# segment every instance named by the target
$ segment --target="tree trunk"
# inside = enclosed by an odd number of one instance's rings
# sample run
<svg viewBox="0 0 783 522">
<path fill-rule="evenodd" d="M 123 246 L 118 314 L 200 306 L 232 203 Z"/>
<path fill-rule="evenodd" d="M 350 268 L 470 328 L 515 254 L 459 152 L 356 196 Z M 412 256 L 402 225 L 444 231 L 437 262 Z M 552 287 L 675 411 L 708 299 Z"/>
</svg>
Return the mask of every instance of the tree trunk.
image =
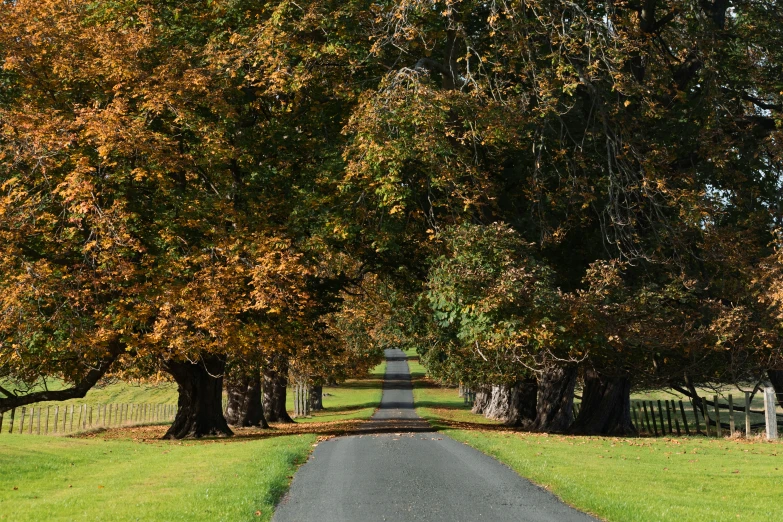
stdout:
<svg viewBox="0 0 783 522">
<path fill-rule="evenodd" d="M 319 411 L 323 410 L 323 387 L 324 386 L 320 385 L 310 387 L 310 407 L 312 411 Z"/>
<path fill-rule="evenodd" d="M 783 370 L 768 370 L 768 376 L 775 390 L 776 396 L 779 404 L 783 408 Z"/>
<path fill-rule="evenodd" d="M 538 388 L 537 382 L 533 379 L 526 379 L 516 383 L 510 390 L 509 397 L 509 414 L 504 423 L 510 426 L 527 426 L 533 423 L 536 418 L 536 412 Z"/>
<path fill-rule="evenodd" d="M 263 377 L 263 408 L 268 422 L 292 423 L 293 421 L 287 412 L 286 407 L 286 394 L 288 366 L 286 362 L 281 368 L 276 368 L 269 366 L 264 370 Z"/>
<path fill-rule="evenodd" d="M 226 364 L 226 358 L 208 354 L 195 363 L 175 361 L 167 361 L 164 365 L 165 370 L 172 375 L 178 386 L 178 409 L 173 423 L 165 435 L 163 439 L 173 439 L 196 438 L 207 436 L 233 436 L 223 415 L 222 408 L 223 374 Z"/>
<path fill-rule="evenodd" d="M 636 431 L 631 421 L 630 406 L 630 391 L 631 385 L 629 377 L 603 377 L 594 370 L 587 369 L 584 378 L 585 383 L 579 415 L 569 430 L 574 433 L 589 435 L 609 435 L 622 436 L 635 434 Z"/>
<path fill-rule="evenodd" d="M 489 405 L 491 398 L 491 389 L 487 387 L 480 387 L 475 391 L 474 406 L 473 404 L 472 412 L 476 414 L 483 414 Z"/>
<path fill-rule="evenodd" d="M 501 420 L 508 426 L 520 426 L 531 423 L 535 420 L 536 412 L 537 385 L 534 379 L 518 381 L 518 382 L 510 386 L 493 386 L 490 401 L 483 414 L 488 418 L 496 420 Z"/>
<path fill-rule="evenodd" d="M 544 432 L 565 432 L 570 426 L 573 420 L 573 395 L 577 373 L 576 365 L 567 366 L 556 366 L 549 369 L 540 377 L 538 384 L 538 391 L 535 421 L 530 425 L 529 429 Z"/>
<path fill-rule="evenodd" d="M 509 411 L 509 386 L 492 385 L 489 403 L 484 410 L 484 416 L 489 419 L 505 421 L 508 417 Z"/>
<path fill-rule="evenodd" d="M 242 427 L 258 427 L 265 428 L 269 427 L 265 419 L 263 410 L 260 372 L 256 370 L 249 374 L 244 374 L 226 383 L 227 399 L 225 418 L 230 425 Z"/>
</svg>

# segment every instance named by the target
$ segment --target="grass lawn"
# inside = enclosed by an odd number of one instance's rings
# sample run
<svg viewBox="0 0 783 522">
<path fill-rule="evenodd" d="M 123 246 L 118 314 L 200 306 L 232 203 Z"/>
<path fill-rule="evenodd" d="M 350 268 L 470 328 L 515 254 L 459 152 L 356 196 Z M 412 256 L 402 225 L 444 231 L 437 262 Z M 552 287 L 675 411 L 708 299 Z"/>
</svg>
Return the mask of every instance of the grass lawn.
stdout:
<svg viewBox="0 0 783 522">
<path fill-rule="evenodd" d="M 116 520 L 120 521 L 193 520 L 217 521 L 270 520 L 276 502 L 285 491 L 296 466 L 305 461 L 317 435 L 305 434 L 257 440 L 142 443 L 126 440 L 83 439 L 21 435 L 0 437 L 0 520 L 34 521 L 49 520 Z"/>
<path fill-rule="evenodd" d="M 369 376 L 361 379 L 350 379 L 337 386 L 323 388 L 324 395 L 323 400 L 324 411 L 314 412 L 311 417 L 297 419 L 297 422 L 324 422 L 369 419 L 380 403 L 382 392 L 383 378 L 387 364 L 383 362 L 370 371 Z M 293 393 L 290 389 L 287 395 L 286 409 L 293 415 L 294 403 Z"/>
<path fill-rule="evenodd" d="M 298 465 L 304 462 L 315 444 L 324 437 L 343 434 L 372 415 L 380 401 L 385 363 L 375 368 L 367 378 L 350 380 L 338 386 L 325 388 L 324 411 L 292 424 L 275 424 L 268 430 L 249 428 L 237 429 L 235 438 L 176 442 L 159 440 L 168 425 L 139 426 L 84 433 L 74 438 L 0 433 L 0 521 L 81 520 L 155 521 L 160 520 L 217 521 L 270 520 L 276 503 L 286 490 Z"/>
<path fill-rule="evenodd" d="M 110 404 L 114 409 L 108 410 L 111 426 L 154 424 L 156 419 L 151 416 L 146 419 L 142 418 L 144 411 L 151 415 L 155 405 L 177 405 L 177 387 L 175 383 L 163 382 L 156 384 L 117 382 L 94 388 L 83 398 L 57 402 L 42 402 L 26 407 L 23 427 L 21 407 L 15 413 L 14 432 L 19 433 L 24 426 L 24 433 L 29 433 L 32 419 L 33 434 L 37 434 L 40 425 L 41 433 L 55 434 L 55 419 L 58 427 L 56 431 L 61 434 L 79 431 L 82 424 L 82 405 L 88 406 L 83 412 L 89 430 L 89 419 L 93 420 L 93 427 L 102 427 L 106 425 L 104 417 Z M 324 388 L 324 411 L 315 413 L 313 417 L 299 419 L 299 422 L 323 422 L 367 419 L 373 414 L 380 400 L 383 376 L 385 371 L 385 361 L 373 369 L 367 377 L 349 380 L 337 386 Z M 7 433 L 11 426 L 11 415 L 7 412 L 0 422 L 0 431 Z M 293 414 L 293 393 L 290 389 L 287 398 L 287 410 Z M 61 387 L 60 382 L 53 382 L 50 386 L 53 390 Z M 160 419 L 170 422 L 172 417 Z M 142 405 L 140 414 L 137 405 Z"/>
<path fill-rule="evenodd" d="M 424 378 L 425 370 L 416 360 L 410 360 L 417 412 L 446 434 L 500 460 L 525 477 L 545 487 L 573 506 L 612 522 L 639 521 L 663 521 L 783 520 L 783 443 L 769 443 L 759 439 L 708 439 L 704 437 L 628 438 L 584 437 L 537 434 L 513 431 L 480 415 L 472 414 L 454 388 L 442 388 Z M 644 399 L 658 399 L 654 394 L 647 394 Z"/>
<path fill-rule="evenodd" d="M 500 460 L 522 475 L 545 487 L 573 506 L 610 521 L 663 521 L 783 520 L 783 445 L 777 443 L 749 442 L 737 439 L 676 438 L 613 438 L 558 436 L 501 431 L 445 430 L 448 435 Z"/>
</svg>

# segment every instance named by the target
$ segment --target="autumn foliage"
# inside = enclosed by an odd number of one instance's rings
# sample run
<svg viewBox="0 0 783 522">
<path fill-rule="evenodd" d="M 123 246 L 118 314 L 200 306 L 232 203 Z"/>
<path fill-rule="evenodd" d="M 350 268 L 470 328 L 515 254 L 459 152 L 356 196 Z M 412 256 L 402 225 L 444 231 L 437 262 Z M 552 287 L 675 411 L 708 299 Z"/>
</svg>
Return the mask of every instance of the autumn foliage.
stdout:
<svg viewBox="0 0 783 522">
<path fill-rule="evenodd" d="M 575 383 L 620 406 L 612 419 L 597 427 L 584 407 L 575 425 L 584 431 L 621 433 L 633 429 L 622 414 L 630 388 L 756 382 L 783 368 L 780 347 L 783 274 L 779 230 L 783 206 L 781 174 L 781 6 L 764 1 L 576 2 L 529 0 L 519 3 L 459 1 L 322 2 L 97 2 L 85 0 L 0 1 L 0 412 L 32 402 L 81 396 L 105 376 L 148 378 L 168 373 L 180 384 L 180 413 L 171 437 L 230 434 L 219 410 L 223 374 L 242 381 L 268 371 L 287 377 L 318 383 L 340 380 L 377 362 L 383 346 L 416 346 L 435 377 L 484 389 L 505 389 L 519 402 L 514 422 L 540 431 L 569 429 Z M 53 377 L 67 384 L 61 391 L 46 389 Z"/>
</svg>

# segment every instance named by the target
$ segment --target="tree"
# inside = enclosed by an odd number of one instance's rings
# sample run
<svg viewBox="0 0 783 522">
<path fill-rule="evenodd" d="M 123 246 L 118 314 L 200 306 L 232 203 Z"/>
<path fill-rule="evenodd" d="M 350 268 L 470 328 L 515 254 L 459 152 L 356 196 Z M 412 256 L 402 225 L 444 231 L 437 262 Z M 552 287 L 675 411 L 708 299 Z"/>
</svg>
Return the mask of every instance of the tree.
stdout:
<svg viewBox="0 0 783 522">
<path fill-rule="evenodd" d="M 306 329 L 301 310 L 314 304 L 309 279 L 313 274 L 306 241 L 328 219 L 319 214 L 318 175 L 335 168 L 339 154 L 328 136 L 340 137 L 338 111 L 352 94 L 336 82 L 332 102 L 321 111 L 311 110 L 330 96 L 324 79 L 341 69 L 320 65 L 317 60 L 344 51 L 321 40 L 313 28 L 330 21 L 311 17 L 301 20 L 290 5 L 259 6 L 250 2 L 100 4 L 55 1 L 5 3 L 0 34 L 5 90 L 1 101 L 3 206 L 3 289 L 9 289 L 4 306 L 2 375 L 16 384 L 0 401 L 3 409 L 38 400 L 81 396 L 119 360 L 113 371 L 153 372 L 164 368 L 180 384 L 180 407 L 170 437 L 230 434 L 220 411 L 221 382 L 226 363 L 260 350 L 269 356 L 292 347 L 292 338 Z M 75 384 L 69 392 L 18 394 L 57 376 Z M 295 64 L 312 62 L 322 75 Z M 276 73 L 293 66 L 291 76 Z M 314 15 L 327 7 L 312 5 Z"/>
</svg>

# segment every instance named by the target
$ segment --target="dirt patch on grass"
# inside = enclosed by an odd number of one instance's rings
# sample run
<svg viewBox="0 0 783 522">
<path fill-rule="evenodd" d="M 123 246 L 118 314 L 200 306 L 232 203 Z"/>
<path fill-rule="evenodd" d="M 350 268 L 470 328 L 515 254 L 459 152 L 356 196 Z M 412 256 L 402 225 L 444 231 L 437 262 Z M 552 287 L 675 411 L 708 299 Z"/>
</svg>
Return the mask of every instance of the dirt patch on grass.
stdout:
<svg viewBox="0 0 783 522">
<path fill-rule="evenodd" d="M 284 436 L 314 434 L 324 437 L 330 437 L 350 434 L 358 431 L 360 427 L 369 420 L 349 420 L 343 421 L 297 423 L 272 423 L 269 429 L 251 428 L 232 428 L 235 434 L 233 437 L 208 437 L 201 439 L 192 439 L 184 441 L 168 441 L 162 439 L 168 429 L 168 425 L 157 425 L 122 427 L 75 434 L 74 438 L 114 440 L 124 440 L 142 443 L 165 443 L 180 444 L 184 442 L 190 443 L 223 442 L 235 442 Z"/>
</svg>

